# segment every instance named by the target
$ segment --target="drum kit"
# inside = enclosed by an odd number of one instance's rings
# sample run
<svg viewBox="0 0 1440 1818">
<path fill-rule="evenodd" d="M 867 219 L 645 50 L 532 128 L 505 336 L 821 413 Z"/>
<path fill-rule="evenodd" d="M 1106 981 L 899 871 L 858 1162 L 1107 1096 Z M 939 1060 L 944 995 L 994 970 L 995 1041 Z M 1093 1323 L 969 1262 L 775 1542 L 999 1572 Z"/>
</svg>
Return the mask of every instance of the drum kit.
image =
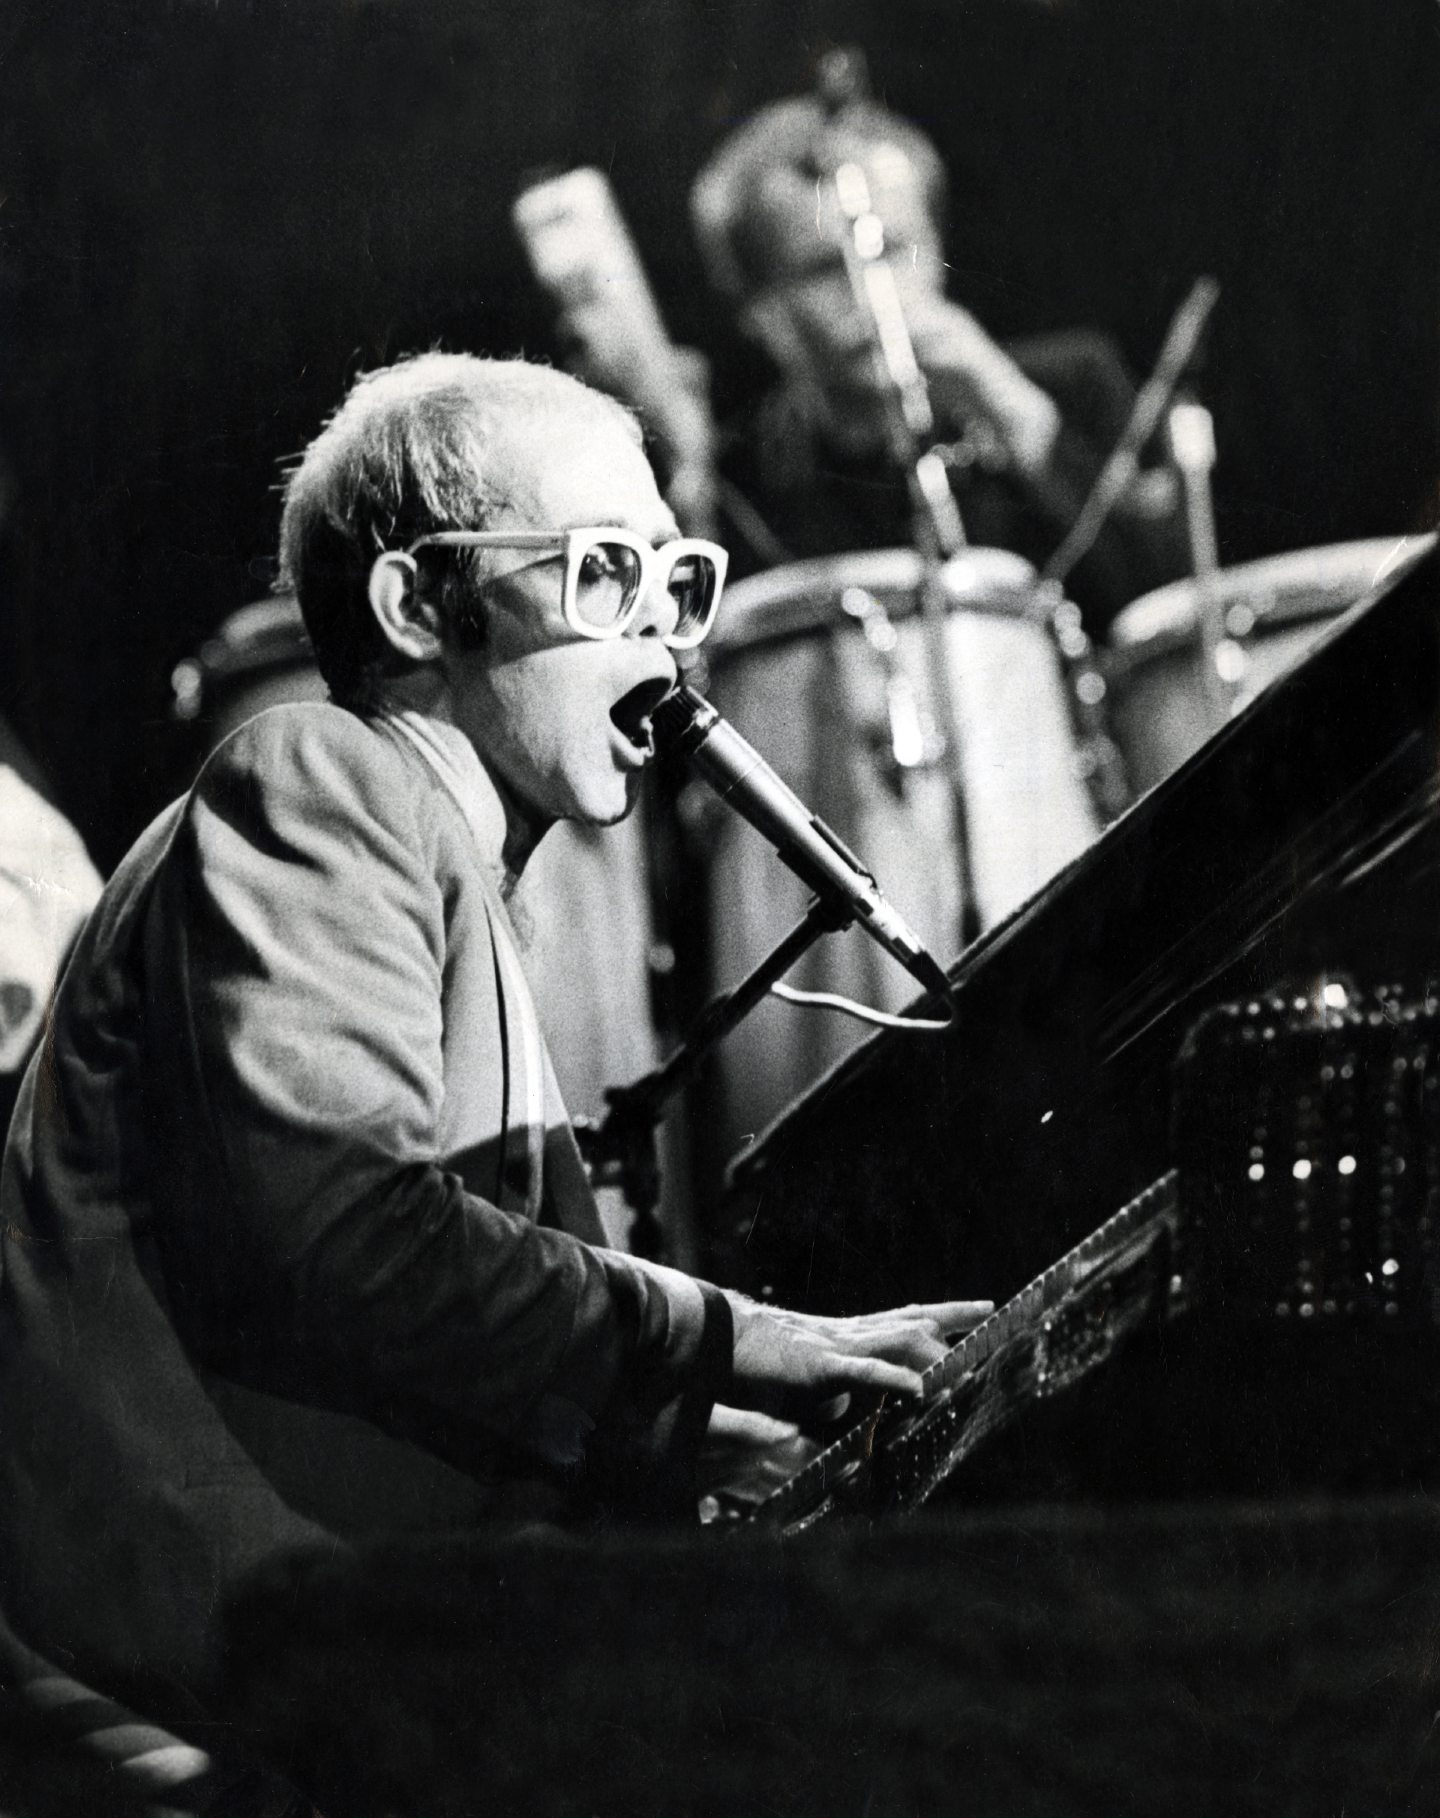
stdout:
<svg viewBox="0 0 1440 1818">
<path fill-rule="evenodd" d="M 1108 650 L 1077 666 L 1072 618 L 1019 555 L 968 547 L 935 571 L 912 549 L 883 549 L 788 564 L 735 584 L 694 680 L 815 811 L 871 865 L 895 905 L 937 956 L 955 955 L 969 930 L 992 928 L 1088 846 L 1116 806 L 1096 790 L 1091 743 L 1100 724 L 1117 745 L 1135 795 L 1161 782 L 1269 682 L 1287 672 L 1343 613 L 1425 552 L 1434 538 L 1400 536 L 1292 552 L 1171 584 L 1132 603 L 1113 622 Z M 656 950 L 645 816 L 609 831 L 561 825 L 539 847 L 514 903 L 538 1008 L 571 1111 L 601 1114 L 607 1087 L 628 1082 L 655 1064 L 660 1046 L 652 1006 Z M 204 751 L 265 707 L 325 695 L 295 601 L 277 596 L 235 611 L 172 675 L 175 716 L 197 728 Z M 717 1153 L 733 1153 L 863 1036 L 854 1022 L 769 1001 L 732 1033 L 717 1056 L 703 1113 Z M 806 891 L 744 822 L 712 806 L 697 848 L 705 873 L 707 984 L 717 990 L 745 975 L 804 911 Z M 914 993 L 910 979 L 855 932 L 817 943 L 795 969 L 795 984 L 898 1010 Z M 964 827 L 958 826 L 920 592 L 938 584 L 946 611 L 944 647 L 964 788 Z M 1219 616 L 1223 637 L 1202 637 L 1204 614 Z"/>
</svg>

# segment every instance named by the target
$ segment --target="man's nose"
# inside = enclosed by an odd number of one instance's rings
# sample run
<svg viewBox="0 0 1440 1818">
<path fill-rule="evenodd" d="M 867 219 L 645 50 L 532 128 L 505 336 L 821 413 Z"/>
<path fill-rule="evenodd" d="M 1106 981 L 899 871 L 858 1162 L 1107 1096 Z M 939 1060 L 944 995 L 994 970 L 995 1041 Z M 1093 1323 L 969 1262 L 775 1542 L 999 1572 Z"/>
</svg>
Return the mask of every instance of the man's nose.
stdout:
<svg viewBox="0 0 1440 1818">
<path fill-rule="evenodd" d="M 631 628 L 635 635 L 661 637 L 672 635 L 678 626 L 679 606 L 670 589 L 670 567 L 662 561 L 661 565 L 655 570 L 642 596 L 641 604 Z"/>
</svg>

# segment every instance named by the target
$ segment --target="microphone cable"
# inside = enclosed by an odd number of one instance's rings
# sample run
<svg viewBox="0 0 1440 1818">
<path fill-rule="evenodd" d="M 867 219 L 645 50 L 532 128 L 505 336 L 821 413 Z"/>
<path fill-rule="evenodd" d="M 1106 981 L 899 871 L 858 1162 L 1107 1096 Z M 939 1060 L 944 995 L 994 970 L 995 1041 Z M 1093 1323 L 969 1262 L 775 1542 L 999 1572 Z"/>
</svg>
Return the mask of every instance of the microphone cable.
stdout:
<svg viewBox="0 0 1440 1818">
<path fill-rule="evenodd" d="M 953 1007 L 944 1019 L 922 1018 L 879 1010 L 835 993 L 807 991 L 778 981 L 769 986 L 770 994 L 797 1007 L 823 1009 L 851 1016 L 856 1020 L 881 1028 L 919 1034 L 940 1033 L 950 1029 L 955 1021 Z"/>
</svg>

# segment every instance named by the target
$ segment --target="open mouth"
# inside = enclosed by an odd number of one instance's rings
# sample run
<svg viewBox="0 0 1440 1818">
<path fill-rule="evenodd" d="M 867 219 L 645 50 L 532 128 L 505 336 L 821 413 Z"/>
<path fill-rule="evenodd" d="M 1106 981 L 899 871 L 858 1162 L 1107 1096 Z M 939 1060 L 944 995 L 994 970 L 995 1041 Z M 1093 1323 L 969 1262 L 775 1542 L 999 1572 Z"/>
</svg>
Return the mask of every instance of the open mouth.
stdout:
<svg viewBox="0 0 1440 1818">
<path fill-rule="evenodd" d="M 610 711 L 612 721 L 630 745 L 639 751 L 648 754 L 653 752 L 652 714 L 659 703 L 671 692 L 672 684 L 664 678 L 651 678 L 634 686 L 613 705 Z"/>
</svg>

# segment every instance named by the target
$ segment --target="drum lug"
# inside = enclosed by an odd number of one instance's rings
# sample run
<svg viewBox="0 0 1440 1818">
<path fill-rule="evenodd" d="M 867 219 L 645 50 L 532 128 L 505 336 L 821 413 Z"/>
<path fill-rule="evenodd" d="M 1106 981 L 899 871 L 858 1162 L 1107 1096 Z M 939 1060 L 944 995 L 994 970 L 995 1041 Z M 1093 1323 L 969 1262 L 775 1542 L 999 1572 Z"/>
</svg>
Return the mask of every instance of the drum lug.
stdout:
<svg viewBox="0 0 1440 1818">
<path fill-rule="evenodd" d="M 1108 707 L 1109 689 L 1101 659 L 1083 625 L 1080 609 L 1052 585 L 1041 588 L 1043 602 L 1048 606 L 1045 621 L 1065 683 L 1077 745 L 1075 772 L 1087 787 L 1097 812 L 1106 825 L 1118 817 L 1134 800 L 1122 755 L 1110 732 Z"/>
<path fill-rule="evenodd" d="M 931 714 L 923 707 L 899 657 L 899 635 L 883 603 L 867 589 L 852 585 L 840 593 L 841 610 L 858 624 L 883 679 L 888 723 L 882 765 L 885 781 L 897 795 L 904 795 L 906 772 L 933 768 L 946 749 Z"/>
</svg>

